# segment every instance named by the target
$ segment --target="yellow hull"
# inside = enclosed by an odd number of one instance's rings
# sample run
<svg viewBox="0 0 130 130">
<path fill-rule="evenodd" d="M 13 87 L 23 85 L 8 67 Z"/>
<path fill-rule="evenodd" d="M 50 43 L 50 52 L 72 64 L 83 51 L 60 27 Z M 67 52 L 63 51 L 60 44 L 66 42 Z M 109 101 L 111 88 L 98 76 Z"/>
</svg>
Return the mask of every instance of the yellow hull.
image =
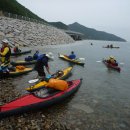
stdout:
<svg viewBox="0 0 130 130">
<path fill-rule="evenodd" d="M 33 91 L 38 89 L 44 86 L 44 87 L 47 86 L 47 82 L 45 81 L 41 81 L 43 82 L 40 82 L 37 84 L 33 86 L 26 88 L 27 91 Z M 55 78 L 56 79 L 63 79 L 67 78 L 67 77 L 70 73 L 73 67 L 69 67 L 63 70 L 61 71 L 63 71 L 63 75 Z"/>
<path fill-rule="evenodd" d="M 69 58 L 65 55 L 59 54 L 59 58 L 60 58 L 64 60 L 69 61 L 69 62 L 81 65 L 83 65 L 85 64 L 77 59 L 71 59 Z"/>
</svg>

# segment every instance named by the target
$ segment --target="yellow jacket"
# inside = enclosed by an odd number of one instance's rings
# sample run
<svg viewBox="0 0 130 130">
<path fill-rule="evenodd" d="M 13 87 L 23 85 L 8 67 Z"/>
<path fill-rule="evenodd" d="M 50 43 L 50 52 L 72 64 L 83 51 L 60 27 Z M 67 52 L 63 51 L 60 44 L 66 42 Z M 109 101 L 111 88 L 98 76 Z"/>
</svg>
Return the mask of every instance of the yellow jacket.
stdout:
<svg viewBox="0 0 130 130">
<path fill-rule="evenodd" d="M 9 47 L 5 47 L 3 52 L 0 52 L 1 57 L 1 61 L 3 64 L 6 60 L 6 55 L 9 51 Z"/>
<path fill-rule="evenodd" d="M 110 59 L 110 61 L 113 65 L 115 63 L 115 59 Z"/>
</svg>

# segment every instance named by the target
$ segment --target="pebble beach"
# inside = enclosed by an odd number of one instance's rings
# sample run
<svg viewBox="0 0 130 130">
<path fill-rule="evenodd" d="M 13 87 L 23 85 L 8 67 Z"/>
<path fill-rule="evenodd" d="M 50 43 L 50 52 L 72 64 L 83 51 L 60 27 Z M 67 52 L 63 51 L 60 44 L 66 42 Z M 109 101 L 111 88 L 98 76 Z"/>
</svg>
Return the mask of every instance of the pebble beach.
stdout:
<svg viewBox="0 0 130 130">
<path fill-rule="evenodd" d="M 0 17 L 0 40 L 7 38 L 10 42 L 10 46 L 13 47 L 17 45 L 22 48 L 23 47 L 28 49 L 29 48 L 33 48 L 33 49 L 38 46 L 54 45 L 59 44 L 65 44 L 74 43 L 74 41 L 70 36 L 63 32 L 63 31 L 51 26 L 40 24 L 35 23 L 27 21 L 15 19 L 4 17 Z M 13 116 L 0 120 L 0 130 L 50 130 L 70 130 L 70 127 L 63 123 L 59 123 L 60 117 L 64 117 L 64 113 L 62 113 L 58 114 L 58 106 L 59 108 L 58 104 L 55 109 L 55 115 L 53 111 L 43 110 L 35 113 L 26 113 L 21 115 Z M 12 100 L 21 96 L 22 95 L 20 91 L 16 89 L 16 87 L 12 82 L 12 78 L 7 78 L 9 79 L 4 79 L 0 80 L 0 105 L 2 105 Z M 54 117 L 58 115 L 58 118 Z M 59 106 L 62 107 L 62 105 Z"/>
</svg>

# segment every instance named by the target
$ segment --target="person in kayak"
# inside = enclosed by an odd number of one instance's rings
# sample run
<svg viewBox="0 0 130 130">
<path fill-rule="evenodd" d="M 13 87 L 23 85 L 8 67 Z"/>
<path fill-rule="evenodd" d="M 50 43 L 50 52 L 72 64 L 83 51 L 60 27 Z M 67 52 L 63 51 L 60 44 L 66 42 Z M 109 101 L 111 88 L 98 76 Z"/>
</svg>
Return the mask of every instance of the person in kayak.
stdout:
<svg viewBox="0 0 130 130">
<path fill-rule="evenodd" d="M 54 59 L 54 57 L 52 53 L 50 51 L 49 53 L 40 55 L 38 58 L 34 68 L 38 73 L 38 76 L 41 77 L 42 80 L 45 80 L 45 76 L 46 76 L 44 69 L 44 65 L 46 69 L 49 74 L 51 74 L 49 68 L 48 62 Z"/>
<path fill-rule="evenodd" d="M 113 44 L 112 45 L 111 43 L 110 48 L 113 48 Z"/>
<path fill-rule="evenodd" d="M 108 48 L 111 46 L 107 45 L 107 49 Z"/>
<path fill-rule="evenodd" d="M 18 53 L 21 52 L 21 51 L 18 46 L 17 44 L 14 48 L 14 53 Z"/>
<path fill-rule="evenodd" d="M 115 66 L 118 66 L 118 64 L 116 60 L 113 56 L 111 56 L 107 59 L 107 63 L 111 64 Z"/>
<path fill-rule="evenodd" d="M 75 56 L 74 51 L 72 51 L 70 55 L 67 57 L 71 59 L 75 59 L 76 58 L 76 54 Z"/>
<path fill-rule="evenodd" d="M 37 59 L 39 55 L 39 51 L 37 50 L 33 56 L 33 59 L 36 60 L 37 60 Z"/>
</svg>

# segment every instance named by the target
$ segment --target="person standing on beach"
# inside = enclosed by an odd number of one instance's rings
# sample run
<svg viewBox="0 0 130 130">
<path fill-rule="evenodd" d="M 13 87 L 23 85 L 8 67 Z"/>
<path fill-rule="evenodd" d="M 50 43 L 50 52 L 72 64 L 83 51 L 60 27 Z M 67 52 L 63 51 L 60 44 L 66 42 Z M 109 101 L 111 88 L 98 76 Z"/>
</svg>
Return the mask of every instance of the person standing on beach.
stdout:
<svg viewBox="0 0 130 130">
<path fill-rule="evenodd" d="M 40 55 L 38 58 L 34 68 L 38 73 L 38 77 L 39 76 L 42 78 L 40 79 L 44 81 L 45 79 L 46 73 L 45 75 L 44 67 L 45 67 L 48 73 L 51 74 L 49 68 L 48 62 L 54 59 L 54 57 L 52 53 L 50 51 L 49 53 Z"/>
<path fill-rule="evenodd" d="M 7 39 L 3 39 L 5 40 L 2 40 L 2 46 L 0 54 L 1 58 L 1 64 L 2 62 L 1 66 L 7 66 L 7 68 L 10 63 L 11 49 L 9 45 L 9 41 Z"/>
</svg>

